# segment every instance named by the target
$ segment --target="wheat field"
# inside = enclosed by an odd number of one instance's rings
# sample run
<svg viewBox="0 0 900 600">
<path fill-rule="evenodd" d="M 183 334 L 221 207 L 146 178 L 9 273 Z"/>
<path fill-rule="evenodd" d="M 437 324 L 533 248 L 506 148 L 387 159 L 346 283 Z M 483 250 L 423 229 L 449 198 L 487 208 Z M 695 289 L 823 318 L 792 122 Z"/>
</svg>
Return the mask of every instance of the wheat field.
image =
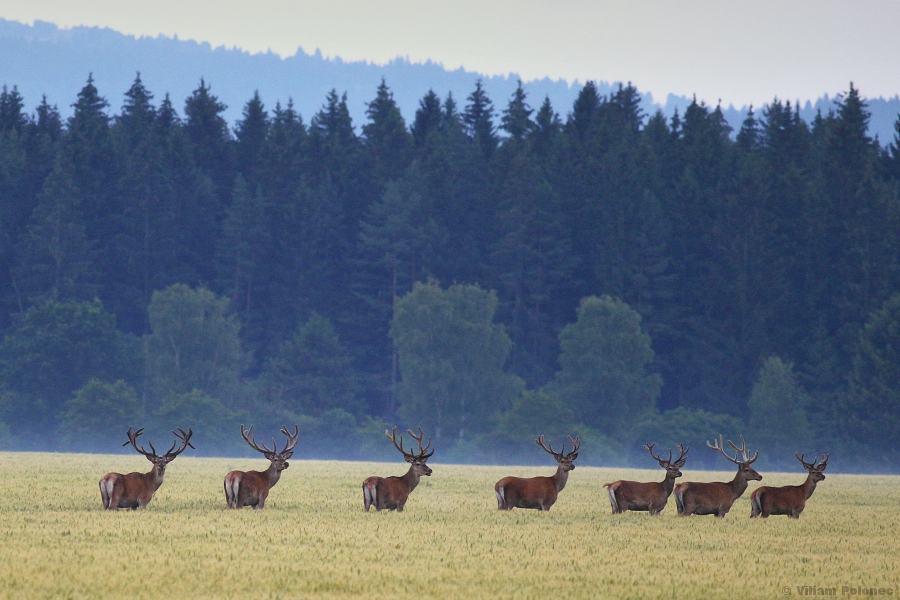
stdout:
<svg viewBox="0 0 900 600">
<path fill-rule="evenodd" d="M 661 479 L 663 472 L 577 467 L 552 511 L 497 511 L 492 486 L 501 475 L 550 474 L 554 468 L 476 467 L 433 463 L 434 473 L 413 492 L 404 513 L 364 513 L 360 485 L 367 475 L 403 474 L 405 464 L 295 460 L 271 493 L 265 510 L 226 511 L 221 479 L 228 470 L 266 467 L 261 460 L 181 457 L 169 466 L 165 481 L 146 511 L 103 512 L 97 482 L 105 471 L 149 470 L 142 457 L 122 455 L 0 453 L 0 595 L 5 598 L 433 598 L 748 598 L 805 597 L 834 587 L 836 597 L 881 587 L 897 598 L 900 579 L 900 476 L 831 475 L 821 483 L 799 522 L 782 517 L 749 520 L 749 489 L 723 521 L 709 517 L 677 518 L 673 499 L 663 515 L 654 519 L 643 513 L 611 515 L 602 483 L 620 478 Z M 764 474 L 766 485 L 800 482 L 803 474 Z M 685 470 L 684 480 L 717 480 L 732 474 Z"/>
</svg>

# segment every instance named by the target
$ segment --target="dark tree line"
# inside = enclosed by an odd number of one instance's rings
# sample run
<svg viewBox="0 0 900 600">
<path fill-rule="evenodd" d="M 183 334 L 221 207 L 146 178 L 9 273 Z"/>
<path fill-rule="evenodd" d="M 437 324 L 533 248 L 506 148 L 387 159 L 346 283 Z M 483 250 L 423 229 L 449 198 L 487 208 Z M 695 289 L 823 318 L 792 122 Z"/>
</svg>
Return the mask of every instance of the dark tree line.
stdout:
<svg viewBox="0 0 900 600">
<path fill-rule="evenodd" d="M 223 436 L 234 418 L 297 418 L 324 434 L 379 431 L 383 420 L 429 421 L 420 413 L 447 404 L 446 422 L 437 423 L 446 446 L 504 430 L 525 434 L 551 419 L 588 429 L 608 452 L 629 451 L 642 434 L 676 442 L 678 426 L 702 439 L 704 427 L 740 427 L 812 445 L 839 443 L 862 461 L 886 456 L 880 440 L 900 435 L 900 133 L 884 147 L 868 136 L 866 102 L 852 85 L 829 112 L 807 124 L 793 103 L 774 100 L 731 131 L 719 108 L 696 102 L 671 118 L 641 113 L 639 92 L 630 84 L 605 97 L 589 82 L 563 117 L 547 100 L 527 98 L 521 87 L 499 108 L 478 85 L 465 100 L 426 93 L 411 123 L 405 122 L 384 81 L 377 89 L 360 128 L 351 122 L 345 97 L 331 90 L 320 111 L 304 120 L 289 102 L 268 109 L 255 93 L 233 128 L 221 117 L 225 108 L 204 80 L 179 109 L 168 95 L 157 98 L 136 77 L 116 115 L 89 77 L 65 123 L 47 99 L 29 116 L 15 87 L 4 87 L 0 99 L 0 360 L 3 388 L 0 437 L 24 445 L 27 433 L 57 428 L 90 431 L 112 413 L 130 424 L 134 413 L 156 418 L 223 413 Z M 430 346 L 417 332 L 462 348 L 492 347 L 501 364 L 469 364 L 461 357 L 417 362 Z M 451 408 L 465 385 L 447 371 L 472 371 L 483 386 L 463 409 Z M 429 400 L 409 382 L 420 380 L 445 396 Z"/>
</svg>

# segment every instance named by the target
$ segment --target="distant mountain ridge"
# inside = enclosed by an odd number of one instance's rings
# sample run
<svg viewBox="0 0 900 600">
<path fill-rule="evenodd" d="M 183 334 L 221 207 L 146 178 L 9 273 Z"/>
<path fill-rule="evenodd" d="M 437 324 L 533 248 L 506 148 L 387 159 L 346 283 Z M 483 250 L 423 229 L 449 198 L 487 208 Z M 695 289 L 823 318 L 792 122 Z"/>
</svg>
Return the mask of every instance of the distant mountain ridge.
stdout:
<svg viewBox="0 0 900 600">
<path fill-rule="evenodd" d="M 320 53 L 299 52 L 285 59 L 273 53 L 252 54 L 239 49 L 215 48 L 209 44 L 162 36 L 150 38 L 126 35 L 107 28 L 83 27 L 64 29 L 40 20 L 31 25 L 0 19 L 0 84 L 17 85 L 29 108 L 34 108 L 43 93 L 65 116 L 90 71 L 113 111 L 118 111 L 124 93 L 139 70 L 147 86 L 159 97 L 168 92 L 179 109 L 202 76 L 211 84 L 214 93 L 228 106 L 225 116 L 232 123 L 240 118 L 242 106 L 257 89 L 268 107 L 291 98 L 306 121 L 320 108 L 327 92 L 333 88 L 346 93 L 354 123 L 358 126 L 365 120 L 365 109 L 382 77 L 386 79 L 407 121 L 411 120 L 420 99 L 430 88 L 443 97 L 449 92 L 462 104 L 480 77 L 499 113 L 516 86 L 517 76 L 487 76 L 463 69 L 449 70 L 436 62 L 414 63 L 398 58 L 385 65 L 323 57 Z M 537 106 L 546 95 L 563 117 L 569 112 L 582 83 L 545 78 L 524 82 L 532 106 Z M 895 121 L 900 111 L 900 95 L 887 98 L 869 98 L 870 132 L 886 144 L 893 139 Z M 671 94 L 660 104 L 647 92 L 643 96 L 643 109 L 649 114 L 660 108 L 668 115 L 685 108 L 692 99 Z M 801 104 L 801 116 L 809 122 L 819 109 L 825 114 L 834 104 L 829 95 Z M 746 107 L 723 106 L 726 120 L 737 129 L 746 114 Z M 616 83 L 597 82 L 601 94 L 615 89 Z"/>
</svg>

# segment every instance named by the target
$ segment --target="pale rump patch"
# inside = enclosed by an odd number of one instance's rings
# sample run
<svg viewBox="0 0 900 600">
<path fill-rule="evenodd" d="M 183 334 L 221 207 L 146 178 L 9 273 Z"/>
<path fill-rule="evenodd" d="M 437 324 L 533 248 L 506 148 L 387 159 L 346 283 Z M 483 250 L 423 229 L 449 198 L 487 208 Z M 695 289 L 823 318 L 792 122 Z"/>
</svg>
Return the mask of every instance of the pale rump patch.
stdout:
<svg viewBox="0 0 900 600">
<path fill-rule="evenodd" d="M 615 490 L 611 487 L 607 487 L 608 494 L 611 506 L 613 512 L 618 512 L 618 505 L 617 500 L 615 494 Z"/>
<path fill-rule="evenodd" d="M 375 484 L 371 482 L 365 482 L 363 485 L 364 503 L 364 507 L 367 512 L 371 506 L 376 506 L 377 493 Z"/>
<path fill-rule="evenodd" d="M 238 508 L 239 490 L 240 486 L 241 476 L 239 473 L 235 473 L 225 477 L 224 486 L 227 504 L 229 507 Z"/>
<path fill-rule="evenodd" d="M 102 478 L 99 483 L 103 505 L 105 509 L 112 508 L 117 508 L 115 507 L 110 507 L 111 498 L 117 477 L 116 475 L 110 474 Z"/>
<path fill-rule="evenodd" d="M 239 497 L 239 493 L 241 478 L 240 474 L 232 479 L 232 495 L 236 503 Z"/>
</svg>

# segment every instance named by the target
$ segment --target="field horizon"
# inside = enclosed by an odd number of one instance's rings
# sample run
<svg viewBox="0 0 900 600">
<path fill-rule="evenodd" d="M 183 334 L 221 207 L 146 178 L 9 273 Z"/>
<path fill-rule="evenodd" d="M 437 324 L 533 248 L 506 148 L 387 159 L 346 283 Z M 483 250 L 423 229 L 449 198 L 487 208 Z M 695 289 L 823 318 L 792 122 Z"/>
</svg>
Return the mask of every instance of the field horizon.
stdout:
<svg viewBox="0 0 900 600">
<path fill-rule="evenodd" d="M 676 516 L 673 498 L 660 518 L 641 513 L 612 515 L 602 484 L 621 478 L 661 480 L 663 470 L 577 467 L 552 511 L 497 511 L 492 486 L 502 475 L 550 475 L 553 466 L 480 466 L 433 463 L 434 473 L 411 494 L 405 513 L 364 513 L 360 486 L 366 475 L 402 475 L 404 463 L 315 460 L 294 460 L 270 495 L 266 511 L 227 511 L 221 481 L 228 469 L 264 469 L 266 462 L 252 457 L 180 458 L 169 466 L 165 481 L 146 511 L 103 512 L 97 482 L 105 472 L 147 471 L 150 465 L 143 457 L 126 455 L 0 452 L 0 477 L 7 484 L 0 506 L 0 596 L 14 598 L 127 596 L 137 598 L 177 595 L 193 598 L 253 597 L 268 598 L 321 597 L 524 597 L 723 598 L 736 596 L 765 598 L 808 595 L 803 586 L 834 588 L 839 597 L 844 587 L 898 589 L 900 476 L 827 474 L 798 522 L 782 517 L 749 520 L 751 485 L 726 518 Z M 687 467 L 682 481 L 730 480 L 729 471 L 695 471 Z M 804 479 L 803 473 L 763 473 L 765 485 L 797 484 Z"/>
</svg>

